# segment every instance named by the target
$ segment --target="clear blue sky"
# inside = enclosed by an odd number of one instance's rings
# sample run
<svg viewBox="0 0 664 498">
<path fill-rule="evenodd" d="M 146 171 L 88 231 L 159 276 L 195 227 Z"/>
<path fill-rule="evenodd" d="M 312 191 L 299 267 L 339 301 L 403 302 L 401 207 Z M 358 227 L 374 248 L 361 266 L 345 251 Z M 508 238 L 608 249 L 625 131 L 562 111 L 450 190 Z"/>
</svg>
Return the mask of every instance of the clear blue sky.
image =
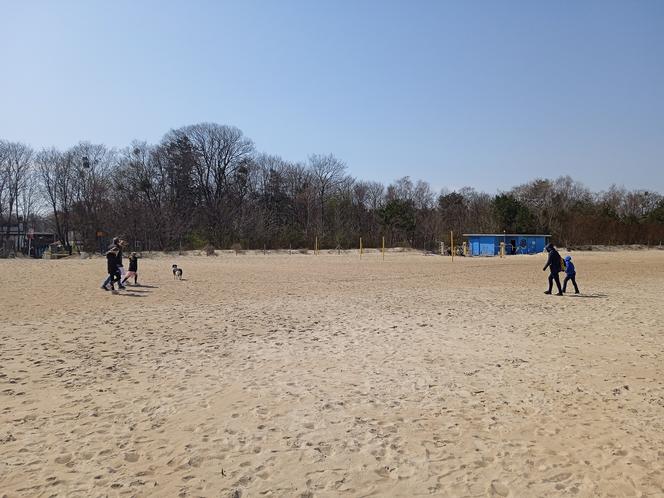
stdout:
<svg viewBox="0 0 664 498">
<path fill-rule="evenodd" d="M 333 153 L 346 162 L 353 176 L 387 182 L 404 175 L 427 180 L 436 188 L 470 185 L 491 192 L 537 177 L 569 174 L 598 191 L 614 183 L 664 192 L 664 1 L 532 2 L 356 1 L 91 1 L 0 1 L 0 137 L 40 146 L 66 147 L 84 139 L 122 148 L 135 138 L 155 143 L 171 128 L 206 121 L 239 126 L 263 151 L 302 161 L 311 153 Z"/>
</svg>

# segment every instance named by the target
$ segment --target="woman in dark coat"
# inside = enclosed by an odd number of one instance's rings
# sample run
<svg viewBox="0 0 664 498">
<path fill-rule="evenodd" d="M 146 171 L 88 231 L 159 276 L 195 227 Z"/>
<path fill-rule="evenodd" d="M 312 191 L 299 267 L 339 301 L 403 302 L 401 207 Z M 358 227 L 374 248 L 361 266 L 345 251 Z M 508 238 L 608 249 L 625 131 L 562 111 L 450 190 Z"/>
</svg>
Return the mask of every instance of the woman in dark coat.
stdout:
<svg viewBox="0 0 664 498">
<path fill-rule="evenodd" d="M 549 286 L 545 294 L 551 294 L 552 292 L 553 282 L 555 281 L 558 291 L 556 295 L 561 296 L 563 295 L 559 274 L 562 270 L 562 264 L 560 255 L 551 242 L 546 247 L 548 254 L 547 262 L 543 270 L 544 272 L 548 267 L 550 271 L 548 279 Z"/>
</svg>

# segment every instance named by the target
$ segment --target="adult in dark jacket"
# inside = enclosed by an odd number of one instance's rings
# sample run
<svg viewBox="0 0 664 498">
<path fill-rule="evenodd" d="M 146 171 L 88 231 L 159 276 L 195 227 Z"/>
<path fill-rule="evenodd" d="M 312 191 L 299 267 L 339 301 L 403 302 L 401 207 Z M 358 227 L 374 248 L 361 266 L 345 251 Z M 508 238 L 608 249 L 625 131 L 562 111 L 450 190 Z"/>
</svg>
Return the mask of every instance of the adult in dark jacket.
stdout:
<svg viewBox="0 0 664 498">
<path fill-rule="evenodd" d="M 120 272 L 121 278 L 125 278 L 124 277 L 126 273 L 123 266 L 123 250 L 126 244 L 126 242 L 118 237 L 113 239 L 113 246 L 118 249 L 117 261 L 118 271 Z"/>
<path fill-rule="evenodd" d="M 117 248 L 112 246 L 106 254 L 108 278 L 106 280 L 102 285 L 102 289 L 107 291 L 109 290 L 108 286 L 110 283 L 110 288 L 115 294 L 114 282 L 117 282 L 122 289 L 120 282 L 120 273 L 117 266 Z"/>
<path fill-rule="evenodd" d="M 111 265 L 110 258 L 112 258 L 114 263 L 114 268 L 118 275 L 118 289 L 124 289 L 125 287 L 121 281 L 123 270 L 122 242 L 118 237 L 117 237 L 113 239 L 113 243 L 109 248 L 109 250 L 106 255 L 108 261 L 108 267 L 109 275 L 102 284 L 101 288 L 105 290 L 109 290 L 107 285 L 111 284 L 111 288 L 113 288 L 112 283 L 114 280 L 114 274 L 110 273 Z"/>
<path fill-rule="evenodd" d="M 554 280 L 558 290 L 557 296 L 562 296 L 563 294 L 559 277 L 559 273 L 562 269 L 560 255 L 551 242 L 546 247 L 548 254 L 547 262 L 543 270 L 544 272 L 549 267 L 550 273 L 548 278 L 549 286 L 545 294 L 551 294 Z"/>
</svg>

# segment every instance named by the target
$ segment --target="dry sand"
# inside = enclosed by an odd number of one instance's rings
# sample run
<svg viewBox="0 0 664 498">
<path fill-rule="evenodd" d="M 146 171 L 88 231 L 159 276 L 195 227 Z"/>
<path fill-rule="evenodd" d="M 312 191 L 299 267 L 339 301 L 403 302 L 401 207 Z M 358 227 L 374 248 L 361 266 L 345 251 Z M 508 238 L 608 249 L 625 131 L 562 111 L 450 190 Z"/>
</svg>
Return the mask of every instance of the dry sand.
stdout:
<svg viewBox="0 0 664 498">
<path fill-rule="evenodd" d="M 664 250 L 574 254 L 582 297 L 543 296 L 546 279 L 542 255 L 484 259 L 428 257 L 417 254 L 364 255 L 224 255 L 217 257 L 162 257 L 140 261 L 141 286 L 115 296 L 98 289 L 106 268 L 104 259 L 50 261 L 0 260 L 0 496 L 354 496 L 664 496 Z M 184 268 L 185 281 L 174 281 L 169 268 L 174 261 Z"/>
</svg>

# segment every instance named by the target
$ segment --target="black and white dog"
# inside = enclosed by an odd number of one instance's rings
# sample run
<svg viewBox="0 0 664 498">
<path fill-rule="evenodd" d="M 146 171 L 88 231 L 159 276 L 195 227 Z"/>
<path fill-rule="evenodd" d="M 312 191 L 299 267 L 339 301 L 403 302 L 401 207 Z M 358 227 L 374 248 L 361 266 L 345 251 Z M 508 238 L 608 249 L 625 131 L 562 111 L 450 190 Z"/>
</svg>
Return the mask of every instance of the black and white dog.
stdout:
<svg viewBox="0 0 664 498">
<path fill-rule="evenodd" d="M 183 272 L 184 271 L 175 264 L 172 265 L 172 270 L 174 278 L 175 279 L 182 280 Z"/>
</svg>

